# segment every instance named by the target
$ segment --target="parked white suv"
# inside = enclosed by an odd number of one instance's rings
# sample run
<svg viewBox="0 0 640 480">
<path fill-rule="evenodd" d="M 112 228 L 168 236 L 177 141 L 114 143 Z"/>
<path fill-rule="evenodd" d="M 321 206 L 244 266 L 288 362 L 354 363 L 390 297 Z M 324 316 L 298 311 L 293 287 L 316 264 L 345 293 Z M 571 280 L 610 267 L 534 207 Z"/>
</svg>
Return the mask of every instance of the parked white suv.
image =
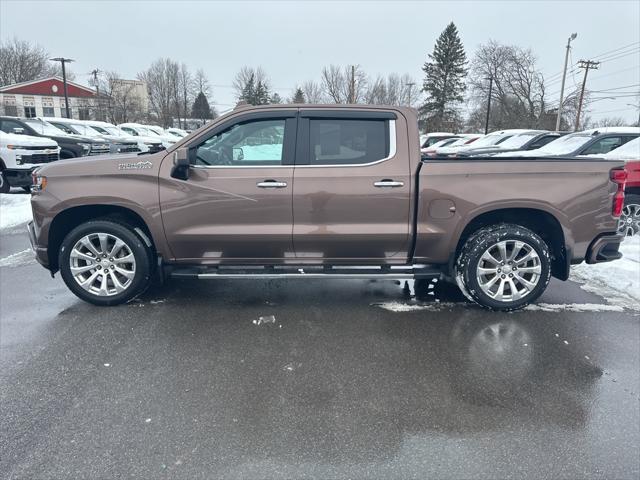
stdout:
<svg viewBox="0 0 640 480">
<path fill-rule="evenodd" d="M 155 136 L 160 139 L 165 148 L 169 148 L 180 139 L 176 137 L 165 133 L 160 127 L 156 127 L 157 131 L 145 125 L 134 123 L 124 123 L 119 125 L 119 128 L 128 133 L 135 136 L 141 135 L 154 137 Z M 157 133 L 161 131 L 164 133 Z"/>
<path fill-rule="evenodd" d="M 28 191 L 32 183 L 31 176 L 32 171 L 42 164 L 58 160 L 60 149 L 56 141 L 46 138 L 25 135 L 11 134 L 0 131 L 0 193 L 7 193 L 11 187 L 21 187 Z"/>
<path fill-rule="evenodd" d="M 137 151 L 144 153 L 154 153 L 165 148 L 162 144 L 161 139 L 156 137 L 144 136 L 135 136 L 110 123 L 101 121 L 84 121 L 88 126 L 107 138 L 110 136 L 121 138 L 125 138 L 128 140 L 137 142 Z"/>
</svg>

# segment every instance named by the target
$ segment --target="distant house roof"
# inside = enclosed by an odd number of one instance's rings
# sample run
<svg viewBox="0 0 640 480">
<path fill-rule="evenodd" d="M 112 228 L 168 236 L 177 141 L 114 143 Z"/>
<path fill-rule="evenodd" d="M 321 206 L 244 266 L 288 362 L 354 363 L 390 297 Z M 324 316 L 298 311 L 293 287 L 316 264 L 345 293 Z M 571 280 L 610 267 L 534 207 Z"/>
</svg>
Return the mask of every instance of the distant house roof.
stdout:
<svg viewBox="0 0 640 480">
<path fill-rule="evenodd" d="M 39 95 L 50 96 L 64 96 L 64 88 L 62 78 L 55 76 L 46 78 L 0 87 L 0 93 L 13 94 Z M 93 89 L 67 80 L 68 97 L 94 97 L 96 93 Z"/>
</svg>

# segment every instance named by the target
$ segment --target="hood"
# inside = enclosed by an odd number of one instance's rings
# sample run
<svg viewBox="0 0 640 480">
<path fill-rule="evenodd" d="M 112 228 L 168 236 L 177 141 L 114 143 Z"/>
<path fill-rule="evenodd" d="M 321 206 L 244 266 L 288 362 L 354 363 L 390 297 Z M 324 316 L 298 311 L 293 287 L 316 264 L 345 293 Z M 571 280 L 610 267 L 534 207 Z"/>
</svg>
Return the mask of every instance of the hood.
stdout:
<svg viewBox="0 0 640 480">
<path fill-rule="evenodd" d="M 5 146 L 11 144 L 25 146 L 59 147 L 56 141 L 50 138 L 40 137 L 18 134 L 13 134 L 5 133 L 0 131 L 0 146 Z"/>
<path fill-rule="evenodd" d="M 48 163 L 39 168 L 38 173 L 51 179 L 59 177 L 98 177 L 108 175 L 153 175 L 157 177 L 161 161 L 166 156 L 166 150 L 153 154 L 119 154 L 95 156 L 87 156 Z"/>
<path fill-rule="evenodd" d="M 86 143 L 90 144 L 91 143 L 105 143 L 105 141 L 99 138 L 89 137 L 84 136 L 80 135 L 50 135 L 46 137 L 61 143 L 69 142 L 69 141 L 73 142 Z"/>
</svg>

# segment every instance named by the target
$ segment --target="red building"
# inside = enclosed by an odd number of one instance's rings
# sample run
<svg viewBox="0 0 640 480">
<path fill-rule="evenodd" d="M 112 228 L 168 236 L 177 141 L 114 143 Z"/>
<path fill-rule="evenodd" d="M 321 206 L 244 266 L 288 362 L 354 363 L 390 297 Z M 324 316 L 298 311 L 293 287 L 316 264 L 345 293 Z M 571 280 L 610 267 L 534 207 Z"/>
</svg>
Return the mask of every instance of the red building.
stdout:
<svg viewBox="0 0 640 480">
<path fill-rule="evenodd" d="M 3 115 L 23 117 L 66 117 L 66 113 L 63 80 L 59 77 L 51 77 L 42 79 L 0 87 L 0 113 Z M 72 117 L 76 119 L 92 119 L 96 101 L 96 92 L 92 89 L 67 80 L 69 105 Z"/>
</svg>

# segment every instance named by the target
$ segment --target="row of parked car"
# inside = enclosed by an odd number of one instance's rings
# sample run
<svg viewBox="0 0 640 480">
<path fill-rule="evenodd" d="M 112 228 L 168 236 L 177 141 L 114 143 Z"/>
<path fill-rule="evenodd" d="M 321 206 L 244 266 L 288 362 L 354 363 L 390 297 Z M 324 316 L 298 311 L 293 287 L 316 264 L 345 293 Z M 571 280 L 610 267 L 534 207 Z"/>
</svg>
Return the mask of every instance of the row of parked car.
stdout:
<svg viewBox="0 0 640 480">
<path fill-rule="evenodd" d="M 24 118 L 1 116 L 0 121 L 0 192 L 5 193 L 12 187 L 21 187 L 28 191 L 31 184 L 31 172 L 39 165 L 60 159 L 66 159 L 92 155 L 112 154 L 153 153 L 167 148 L 189 133 L 177 128 L 162 129 L 162 127 L 135 123 L 124 123 L 117 126 L 107 122 L 48 117 L 44 118 Z"/>
<path fill-rule="evenodd" d="M 471 159 L 475 157 L 505 157 L 512 158 L 533 157 L 538 158 L 591 156 L 625 161 L 627 174 L 624 209 L 619 224 L 618 233 L 629 235 L 640 235 L 640 127 L 606 127 L 573 133 L 538 130 L 510 129 L 492 132 L 486 135 L 478 134 L 456 134 L 444 132 L 429 133 L 421 136 L 421 150 L 424 158 L 450 158 Z"/>
</svg>

